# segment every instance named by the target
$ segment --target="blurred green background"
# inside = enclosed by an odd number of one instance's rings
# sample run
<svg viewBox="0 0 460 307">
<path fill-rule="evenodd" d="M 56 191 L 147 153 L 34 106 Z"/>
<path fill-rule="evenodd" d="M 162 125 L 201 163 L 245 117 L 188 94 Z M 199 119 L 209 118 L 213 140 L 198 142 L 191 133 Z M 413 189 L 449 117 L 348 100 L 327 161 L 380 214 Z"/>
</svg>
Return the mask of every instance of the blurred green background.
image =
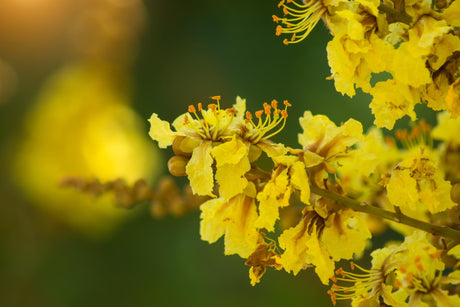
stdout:
<svg viewBox="0 0 460 307">
<path fill-rule="evenodd" d="M 248 109 L 257 111 L 265 101 L 288 99 L 292 104 L 286 129 L 274 139 L 297 147 L 298 119 L 305 110 L 326 114 L 338 124 L 352 117 L 363 122 L 366 129 L 373 120 L 368 105 L 370 98 L 362 94 L 352 100 L 335 92 L 333 82 L 325 79 L 330 75 L 325 48 L 330 35 L 321 23 L 303 43 L 287 47 L 276 35 L 271 15 L 280 13 L 276 1 L 228 1 L 90 0 L 81 1 L 39 0 L 33 1 L 0 1 L 0 194 L 0 306 L 327 306 L 331 305 L 326 289 L 310 269 L 295 276 L 269 269 L 259 285 L 251 287 L 245 262 L 237 256 L 224 256 L 222 242 L 212 245 L 201 241 L 199 235 L 199 213 L 192 213 L 182 218 L 169 217 L 159 220 L 152 218 L 147 205 L 136 207 L 134 214 L 114 209 L 132 217 L 118 221 L 101 235 L 87 235 L 82 221 L 77 228 L 67 224 L 68 214 L 48 209 L 55 191 L 42 195 L 39 187 L 31 187 L 35 181 L 54 189 L 59 184 L 47 176 L 47 168 L 69 164 L 68 175 L 79 175 L 80 161 L 72 160 L 61 163 L 59 139 L 68 146 L 86 121 L 97 117 L 99 111 L 85 105 L 86 114 L 65 118 L 58 111 L 92 98 L 75 96 L 91 77 L 75 78 L 83 84 L 66 94 L 61 77 L 68 67 L 102 67 L 113 98 L 119 96 L 141 118 L 140 127 L 147 137 L 147 120 L 153 112 L 170 121 L 184 112 L 189 104 L 210 102 L 209 96 L 221 95 L 224 107 L 233 104 L 237 95 L 247 99 Z M 49 140 L 46 129 L 37 138 L 41 118 L 35 111 L 50 96 L 64 107 L 48 110 L 47 128 L 50 134 L 58 132 L 50 152 L 53 161 L 48 165 L 38 158 L 44 154 L 41 144 Z M 57 204 L 66 205 L 72 217 L 82 212 L 71 208 L 79 206 L 79 201 L 68 200 L 85 198 L 87 203 L 99 205 L 92 197 L 65 190 L 56 199 Z M 153 140 L 148 145 L 154 166 L 150 167 L 153 183 L 164 171 L 169 150 L 157 154 Z M 106 220 L 93 217 L 92 223 L 103 226 Z M 99 99 L 110 106 L 111 101 L 103 96 Z M 29 176 L 35 176 L 31 183 L 23 184 Z M 105 149 L 104 137 L 98 145 Z M 26 155 L 28 163 L 17 159 Z M 100 97 L 101 92 L 96 90 L 93 97 Z M 122 162 L 129 166 L 134 158 Z M 61 91 L 59 95 L 52 91 L 57 87 Z"/>
</svg>

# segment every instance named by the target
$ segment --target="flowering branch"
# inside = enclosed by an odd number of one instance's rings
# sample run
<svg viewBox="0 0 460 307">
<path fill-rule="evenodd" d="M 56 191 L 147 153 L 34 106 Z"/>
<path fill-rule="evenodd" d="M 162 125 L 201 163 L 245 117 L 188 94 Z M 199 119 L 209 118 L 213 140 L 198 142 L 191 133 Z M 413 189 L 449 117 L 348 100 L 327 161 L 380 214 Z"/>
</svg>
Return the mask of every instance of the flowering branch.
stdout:
<svg viewBox="0 0 460 307">
<path fill-rule="evenodd" d="M 336 201 L 345 207 L 347 207 L 359 212 L 363 212 L 384 218 L 394 222 L 406 225 L 428 232 L 434 235 L 438 235 L 460 242 L 460 231 L 450 228 L 451 227 L 433 225 L 407 216 L 400 212 L 392 212 L 373 206 L 369 205 L 365 202 L 361 202 L 348 198 L 327 190 L 319 188 L 315 183 L 311 183 L 311 192 L 316 194 Z"/>
</svg>

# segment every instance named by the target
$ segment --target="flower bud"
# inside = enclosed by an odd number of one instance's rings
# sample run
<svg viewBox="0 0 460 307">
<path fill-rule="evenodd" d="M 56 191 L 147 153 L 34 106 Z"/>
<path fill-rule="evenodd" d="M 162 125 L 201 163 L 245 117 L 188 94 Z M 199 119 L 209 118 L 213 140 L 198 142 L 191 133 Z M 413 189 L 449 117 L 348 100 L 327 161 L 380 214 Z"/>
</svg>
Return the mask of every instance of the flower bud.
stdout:
<svg viewBox="0 0 460 307">
<path fill-rule="evenodd" d="M 182 136 L 178 136 L 174 138 L 174 139 L 172 147 L 175 154 L 179 156 L 184 156 L 189 157 L 191 156 L 193 151 L 202 141 L 203 140 L 189 137 Z"/>
<path fill-rule="evenodd" d="M 183 156 L 174 156 L 168 160 L 168 167 L 169 171 L 173 176 L 177 176 L 177 177 L 186 175 L 186 166 L 189 160 L 189 159 Z"/>
</svg>

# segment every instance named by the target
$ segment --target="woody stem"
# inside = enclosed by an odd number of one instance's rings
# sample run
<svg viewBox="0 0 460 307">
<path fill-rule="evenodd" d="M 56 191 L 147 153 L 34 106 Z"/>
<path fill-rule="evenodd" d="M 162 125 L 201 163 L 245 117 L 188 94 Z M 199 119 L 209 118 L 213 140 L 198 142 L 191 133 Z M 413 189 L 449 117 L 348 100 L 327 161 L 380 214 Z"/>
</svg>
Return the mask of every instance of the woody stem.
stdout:
<svg viewBox="0 0 460 307">
<path fill-rule="evenodd" d="M 409 226 L 428 232 L 432 234 L 441 236 L 460 242 L 460 231 L 450 228 L 451 227 L 433 225 L 407 216 L 399 212 L 396 213 L 372 206 L 364 202 L 357 201 L 318 187 L 314 184 L 311 184 L 311 192 L 329 199 L 334 200 L 345 207 L 350 208 L 356 211 L 374 215 L 402 224 Z"/>
</svg>

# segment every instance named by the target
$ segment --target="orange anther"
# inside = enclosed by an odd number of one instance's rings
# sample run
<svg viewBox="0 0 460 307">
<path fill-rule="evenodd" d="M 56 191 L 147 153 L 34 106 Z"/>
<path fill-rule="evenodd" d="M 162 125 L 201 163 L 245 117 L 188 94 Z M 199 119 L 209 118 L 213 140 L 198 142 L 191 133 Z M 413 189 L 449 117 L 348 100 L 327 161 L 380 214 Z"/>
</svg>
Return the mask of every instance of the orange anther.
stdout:
<svg viewBox="0 0 460 307">
<path fill-rule="evenodd" d="M 415 264 L 416 263 L 420 262 L 421 258 L 419 255 L 414 259 Z"/>
<path fill-rule="evenodd" d="M 292 106 L 287 100 L 284 100 L 283 102 L 285 106 L 289 107 Z"/>
<path fill-rule="evenodd" d="M 341 289 L 335 284 L 334 283 L 331 287 L 333 288 L 331 289 L 337 290 Z"/>
<path fill-rule="evenodd" d="M 263 105 L 265 114 L 268 115 L 271 113 L 271 106 L 269 104 L 265 103 Z"/>
<path fill-rule="evenodd" d="M 202 104 L 200 101 L 198 104 L 198 110 L 201 111 L 202 109 Z"/>
<path fill-rule="evenodd" d="M 343 277 L 345 277 L 345 275 L 346 275 L 344 271 L 341 267 L 335 271 L 335 274 L 340 275 Z"/>
<path fill-rule="evenodd" d="M 401 281 L 397 280 L 394 282 L 394 285 L 397 287 L 401 287 L 402 285 Z"/>
<path fill-rule="evenodd" d="M 284 15 L 288 15 L 289 13 L 286 7 L 283 7 L 283 11 Z"/>
<path fill-rule="evenodd" d="M 274 99 L 274 100 L 271 101 L 271 106 L 275 109 L 277 109 L 278 101 Z"/>
<path fill-rule="evenodd" d="M 212 96 L 211 99 L 216 100 L 220 100 L 221 98 L 221 96 L 219 95 L 215 96 Z"/>
<path fill-rule="evenodd" d="M 296 37 L 296 34 L 294 33 L 291 38 L 291 41 L 295 41 Z"/>
<path fill-rule="evenodd" d="M 208 107 L 208 109 L 212 110 L 214 112 L 216 109 L 217 105 L 215 104 L 209 104 Z"/>
<path fill-rule="evenodd" d="M 260 110 L 255 112 L 255 116 L 258 118 L 262 118 L 261 117 L 263 113 L 263 110 Z"/>
<path fill-rule="evenodd" d="M 193 105 L 189 105 L 188 110 L 190 113 L 196 113 L 196 110 L 194 106 Z"/>
<path fill-rule="evenodd" d="M 336 304 L 336 295 L 333 291 L 329 290 L 326 292 L 331 296 L 331 300 L 332 300 L 334 307 Z"/>
<path fill-rule="evenodd" d="M 272 15 L 273 22 L 274 22 L 278 23 L 280 20 L 280 18 L 275 15 Z"/>
<path fill-rule="evenodd" d="M 350 265 L 352 270 L 356 269 L 355 268 L 354 262 L 352 261 L 350 261 Z"/>
<path fill-rule="evenodd" d="M 281 25 L 279 25 L 276 27 L 276 31 L 275 35 L 278 36 L 280 36 L 282 34 L 282 30 L 283 30 Z"/>
<path fill-rule="evenodd" d="M 288 114 L 286 110 L 282 110 L 281 113 L 281 114 L 283 118 L 287 118 L 288 116 Z"/>
<path fill-rule="evenodd" d="M 283 42 L 284 45 L 288 45 L 289 44 L 288 39 L 284 39 Z"/>
<path fill-rule="evenodd" d="M 404 274 L 408 271 L 403 267 L 399 267 L 399 271 L 403 273 Z"/>
<path fill-rule="evenodd" d="M 278 3 L 278 7 L 281 7 L 284 3 L 286 1 L 282 0 Z"/>
<path fill-rule="evenodd" d="M 335 283 L 337 283 L 337 279 L 334 275 L 332 278 L 331 276 L 331 280 Z"/>
<path fill-rule="evenodd" d="M 252 120 L 253 116 L 252 115 L 249 111 L 246 111 L 246 119 L 248 120 Z"/>
<path fill-rule="evenodd" d="M 185 116 L 184 119 L 184 125 L 187 125 L 189 122 L 188 116 Z"/>
<path fill-rule="evenodd" d="M 422 264 L 418 263 L 416 266 L 417 269 L 421 272 L 423 272 L 424 268 L 423 268 Z"/>
</svg>

